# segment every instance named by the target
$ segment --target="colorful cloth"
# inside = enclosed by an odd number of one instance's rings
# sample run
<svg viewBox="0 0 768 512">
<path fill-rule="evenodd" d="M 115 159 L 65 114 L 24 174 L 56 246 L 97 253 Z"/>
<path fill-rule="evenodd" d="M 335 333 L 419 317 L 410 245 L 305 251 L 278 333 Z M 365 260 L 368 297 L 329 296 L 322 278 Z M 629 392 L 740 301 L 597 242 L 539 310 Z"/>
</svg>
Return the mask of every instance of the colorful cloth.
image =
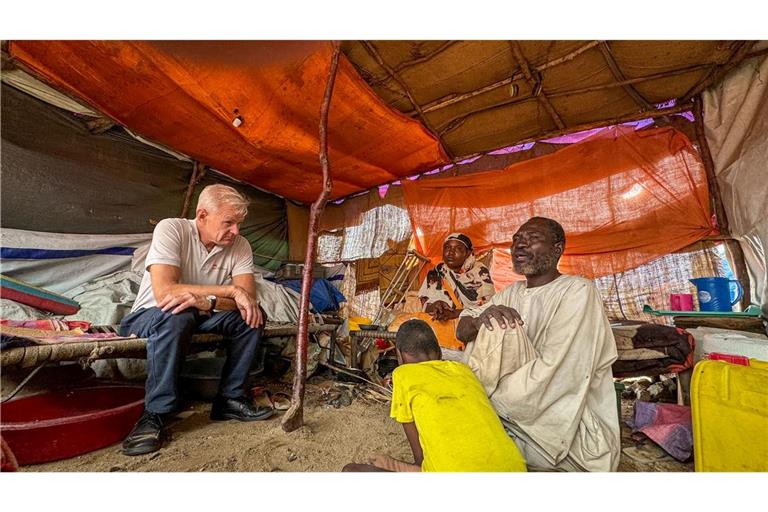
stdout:
<svg viewBox="0 0 768 512">
<path fill-rule="evenodd" d="M 11 327 L 57 331 L 67 331 L 79 329 L 78 334 L 87 331 L 91 326 L 90 322 L 82 321 L 67 321 L 55 319 L 47 319 L 43 320 L 0 320 L 0 325 Z"/>
<path fill-rule="evenodd" d="M 639 401 L 635 401 L 634 420 L 627 422 L 634 432 L 642 432 L 655 442 L 668 453 L 678 460 L 685 461 L 693 454 L 693 436 L 691 411 L 690 407 L 671 404 L 664 404 Z"/>
<path fill-rule="evenodd" d="M 470 254 L 462 266 L 459 272 L 454 272 L 443 261 L 429 271 L 419 291 L 419 297 L 426 299 L 424 303 L 423 308 L 432 303 L 439 301 L 443 301 L 459 309 L 483 305 L 495 294 L 495 288 L 488 268 L 476 260 L 475 254 Z"/>
<path fill-rule="evenodd" d="M 422 472 L 471 472 L 519 472 L 526 471 L 526 465 L 515 444 L 506 434 L 502 425 L 480 383 L 467 366 L 458 362 L 436 360 L 400 365 L 393 373 L 393 395 L 390 417 L 401 423 L 414 422 L 419 434 L 419 440 L 424 454 Z"/>
<path fill-rule="evenodd" d="M 63 315 L 71 315 L 77 313 L 80 308 L 78 303 L 68 298 L 50 291 L 10 277 L 5 275 L 0 274 L 0 295 L 5 299 L 9 299 L 25 305 L 56 314 Z"/>
<path fill-rule="evenodd" d="M 15 327 L 3 324 L 0 324 L 0 349 L 4 350 L 12 348 L 39 345 L 82 342 L 116 340 L 129 339 L 116 333 L 92 333 L 84 332 L 79 328 L 69 330 L 57 331 L 19 327 Z M 130 336 L 131 339 L 136 336 Z"/>
</svg>

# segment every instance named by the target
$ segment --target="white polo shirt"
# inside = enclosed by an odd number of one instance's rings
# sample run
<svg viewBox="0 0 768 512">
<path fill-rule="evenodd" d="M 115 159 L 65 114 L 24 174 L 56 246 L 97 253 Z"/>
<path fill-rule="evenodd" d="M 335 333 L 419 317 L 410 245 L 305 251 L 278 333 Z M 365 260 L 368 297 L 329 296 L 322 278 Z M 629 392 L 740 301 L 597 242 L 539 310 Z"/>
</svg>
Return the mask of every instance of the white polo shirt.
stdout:
<svg viewBox="0 0 768 512">
<path fill-rule="evenodd" d="M 138 294 L 131 312 L 157 305 L 152 289 L 149 267 L 154 264 L 163 264 L 175 266 L 181 269 L 180 283 L 198 285 L 228 285 L 232 283 L 232 277 L 243 274 L 252 274 L 253 256 L 249 242 L 239 234 L 232 244 L 226 247 L 216 246 L 209 252 L 200 240 L 199 233 L 194 219 L 169 218 L 159 222 L 154 230 L 150 247 L 144 264 L 145 270 Z"/>
</svg>

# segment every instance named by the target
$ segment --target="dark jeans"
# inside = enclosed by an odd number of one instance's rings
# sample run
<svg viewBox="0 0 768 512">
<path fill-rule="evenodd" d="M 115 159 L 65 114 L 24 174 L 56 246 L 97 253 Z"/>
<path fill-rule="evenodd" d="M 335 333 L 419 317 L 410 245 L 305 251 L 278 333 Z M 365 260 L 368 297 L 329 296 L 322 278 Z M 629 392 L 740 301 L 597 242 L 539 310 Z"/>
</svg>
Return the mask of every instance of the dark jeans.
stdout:
<svg viewBox="0 0 768 512">
<path fill-rule="evenodd" d="M 254 329 L 249 328 L 238 311 L 215 312 L 212 316 L 203 315 L 196 309 L 188 309 L 175 315 L 154 306 L 131 313 L 122 320 L 120 327 L 120 336 L 136 335 L 147 338 L 147 378 L 145 388 L 145 409 L 150 412 L 161 414 L 173 411 L 178 404 L 178 376 L 192 336 L 196 332 L 222 334 L 227 340 L 227 357 L 222 373 L 218 395 L 227 398 L 240 398 L 244 396 L 243 386 L 248 375 L 264 326 Z"/>
</svg>

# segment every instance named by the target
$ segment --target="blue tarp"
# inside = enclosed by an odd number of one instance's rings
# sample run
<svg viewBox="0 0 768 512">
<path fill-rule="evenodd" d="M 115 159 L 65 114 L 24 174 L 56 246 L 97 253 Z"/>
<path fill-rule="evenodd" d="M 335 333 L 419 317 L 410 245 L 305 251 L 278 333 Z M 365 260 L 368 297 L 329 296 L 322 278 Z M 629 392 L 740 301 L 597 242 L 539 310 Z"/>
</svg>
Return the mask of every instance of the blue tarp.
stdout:
<svg viewBox="0 0 768 512">
<path fill-rule="evenodd" d="M 310 301 L 313 309 L 317 312 L 338 311 L 341 302 L 346 302 L 346 299 L 341 292 L 334 287 L 327 279 L 317 279 L 313 281 L 310 296 Z M 285 280 L 278 283 L 301 294 L 301 280 Z"/>
</svg>

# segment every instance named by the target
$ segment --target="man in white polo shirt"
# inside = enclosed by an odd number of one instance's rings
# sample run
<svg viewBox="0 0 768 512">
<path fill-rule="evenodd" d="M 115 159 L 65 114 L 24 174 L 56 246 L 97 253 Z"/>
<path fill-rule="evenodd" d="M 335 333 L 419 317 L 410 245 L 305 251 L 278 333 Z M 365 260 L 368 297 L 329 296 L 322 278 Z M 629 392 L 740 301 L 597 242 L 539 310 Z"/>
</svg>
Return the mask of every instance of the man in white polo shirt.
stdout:
<svg viewBox="0 0 768 512">
<path fill-rule="evenodd" d="M 191 336 L 196 332 L 222 334 L 227 340 L 227 357 L 222 373 L 220 387 L 212 406 L 211 419 L 250 421 L 267 419 L 273 412 L 270 408 L 255 407 L 247 400 L 243 389 L 263 328 L 263 315 L 256 298 L 256 290 L 252 267 L 252 253 L 249 242 L 239 234 L 239 227 L 247 213 L 247 199 L 233 188 L 223 185 L 210 185 L 201 192 L 194 219 L 171 218 L 160 221 L 155 229 L 145 264 L 146 269 L 137 298 L 130 314 L 123 319 L 120 329 L 121 336 L 132 334 L 147 338 L 147 375 L 144 413 L 123 443 L 123 454 L 140 455 L 159 450 L 163 441 L 163 415 L 174 411 L 178 405 L 178 376 Z"/>
</svg>

